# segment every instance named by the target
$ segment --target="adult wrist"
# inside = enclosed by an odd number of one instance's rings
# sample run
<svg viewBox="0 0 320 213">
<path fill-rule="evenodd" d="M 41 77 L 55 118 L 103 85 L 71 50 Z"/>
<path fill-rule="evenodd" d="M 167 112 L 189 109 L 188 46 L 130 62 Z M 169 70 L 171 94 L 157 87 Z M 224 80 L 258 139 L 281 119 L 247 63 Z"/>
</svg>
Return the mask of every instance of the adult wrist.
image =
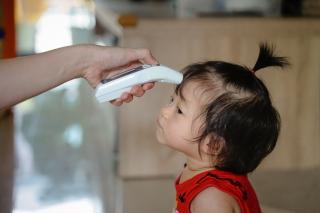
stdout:
<svg viewBox="0 0 320 213">
<path fill-rule="evenodd" d="M 90 64 L 92 60 L 92 56 L 90 53 L 91 45 L 86 45 L 82 44 L 84 45 L 76 45 L 68 47 L 66 47 L 70 49 L 67 52 L 68 55 L 71 56 L 70 61 L 68 62 L 70 66 L 66 68 L 67 75 L 69 75 L 71 79 L 80 78 L 80 77 L 84 77 L 85 73 L 85 72 L 90 66 Z M 70 57 L 66 57 L 66 59 L 68 58 Z"/>
</svg>

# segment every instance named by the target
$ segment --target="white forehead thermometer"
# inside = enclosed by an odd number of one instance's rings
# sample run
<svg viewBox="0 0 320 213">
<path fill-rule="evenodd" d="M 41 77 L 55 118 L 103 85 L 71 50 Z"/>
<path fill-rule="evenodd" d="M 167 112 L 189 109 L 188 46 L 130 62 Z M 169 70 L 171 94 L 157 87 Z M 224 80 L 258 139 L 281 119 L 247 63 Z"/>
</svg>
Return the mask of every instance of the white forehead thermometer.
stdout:
<svg viewBox="0 0 320 213">
<path fill-rule="evenodd" d="M 162 65 L 152 65 L 146 64 L 136 68 L 126 71 L 107 79 L 102 80 L 100 84 L 97 86 L 95 94 L 96 97 L 99 102 L 104 102 L 113 100 L 118 98 L 125 92 L 129 92 L 133 86 L 143 84 L 149 82 L 163 82 L 175 84 L 180 84 L 183 78 L 183 75 L 177 71 Z"/>
</svg>

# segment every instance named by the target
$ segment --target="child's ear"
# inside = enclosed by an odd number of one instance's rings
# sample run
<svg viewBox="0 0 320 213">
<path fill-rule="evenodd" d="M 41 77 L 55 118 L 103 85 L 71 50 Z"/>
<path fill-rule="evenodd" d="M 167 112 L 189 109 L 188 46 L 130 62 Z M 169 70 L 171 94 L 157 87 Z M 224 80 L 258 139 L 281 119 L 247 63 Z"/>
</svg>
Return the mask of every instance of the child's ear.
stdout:
<svg viewBox="0 0 320 213">
<path fill-rule="evenodd" d="M 210 134 L 208 135 L 207 135 L 203 142 L 202 142 L 200 147 L 202 152 L 206 154 L 216 156 L 220 154 L 223 149 L 225 145 L 225 139 L 215 134 Z"/>
</svg>

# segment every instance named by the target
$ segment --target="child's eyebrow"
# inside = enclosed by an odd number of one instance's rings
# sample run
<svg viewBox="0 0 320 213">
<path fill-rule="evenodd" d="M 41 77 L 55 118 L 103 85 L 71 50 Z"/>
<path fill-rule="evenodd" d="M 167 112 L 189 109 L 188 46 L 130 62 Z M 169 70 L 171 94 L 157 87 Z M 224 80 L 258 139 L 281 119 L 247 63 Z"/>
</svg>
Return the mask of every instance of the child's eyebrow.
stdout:
<svg viewBox="0 0 320 213">
<path fill-rule="evenodd" d="M 182 94 L 184 93 L 180 93 L 180 95 L 178 95 L 181 101 L 180 102 L 183 107 L 188 107 L 190 101 L 186 99 L 184 95 Z"/>
<path fill-rule="evenodd" d="M 183 87 L 181 86 L 177 87 L 175 90 L 175 94 L 180 97 L 180 98 L 183 102 L 187 102 L 187 101 L 182 91 Z"/>
</svg>

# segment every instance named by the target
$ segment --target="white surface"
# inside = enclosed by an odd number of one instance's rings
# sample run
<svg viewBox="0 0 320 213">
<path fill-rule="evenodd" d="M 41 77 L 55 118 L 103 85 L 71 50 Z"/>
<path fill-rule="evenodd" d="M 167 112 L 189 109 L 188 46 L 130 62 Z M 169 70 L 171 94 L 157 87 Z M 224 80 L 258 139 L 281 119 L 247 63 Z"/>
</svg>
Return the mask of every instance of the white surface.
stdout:
<svg viewBox="0 0 320 213">
<path fill-rule="evenodd" d="M 133 86 L 143 84 L 149 82 L 164 82 L 168 83 L 177 84 L 181 83 L 182 79 L 183 79 L 183 75 L 177 71 L 162 65 L 143 65 L 145 68 L 141 70 L 124 76 L 106 83 L 102 84 L 102 83 L 98 85 L 96 91 L 95 96 L 99 102 L 104 102 L 108 101 L 113 100 L 120 97 L 124 92 L 129 92 Z"/>
</svg>

